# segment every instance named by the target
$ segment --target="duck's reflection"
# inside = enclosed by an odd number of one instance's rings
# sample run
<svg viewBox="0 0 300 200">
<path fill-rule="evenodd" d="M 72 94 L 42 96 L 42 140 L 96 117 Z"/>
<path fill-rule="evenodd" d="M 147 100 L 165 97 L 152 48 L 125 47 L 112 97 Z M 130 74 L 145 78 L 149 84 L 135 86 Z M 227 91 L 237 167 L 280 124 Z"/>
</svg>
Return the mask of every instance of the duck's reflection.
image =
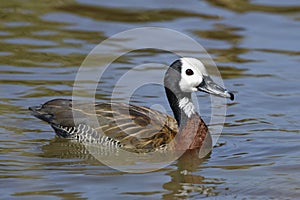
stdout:
<svg viewBox="0 0 300 200">
<path fill-rule="evenodd" d="M 171 177 L 171 181 L 167 182 L 162 185 L 163 189 L 170 191 L 166 194 L 163 194 L 163 199 L 185 198 L 202 195 L 203 197 L 208 196 L 213 196 L 217 195 L 214 187 L 207 183 L 207 179 L 203 176 L 198 173 L 200 170 L 202 163 L 207 161 L 209 159 L 209 155 L 204 158 L 200 159 L 197 150 L 188 150 L 176 161 L 174 163 L 175 168 L 168 168 L 166 175 Z M 54 138 L 56 139 L 51 140 L 49 144 L 43 146 L 42 149 L 44 153 L 42 156 L 50 158 L 71 159 L 80 159 L 80 162 L 96 165 L 105 166 L 105 165 L 92 155 L 86 147 L 86 146 L 80 143 L 67 140 L 59 138 Z M 109 153 L 106 151 L 101 153 Z"/>
<path fill-rule="evenodd" d="M 83 162 L 93 163 L 95 162 L 96 164 L 103 165 L 103 164 L 94 158 L 85 147 L 83 144 L 76 141 L 69 140 L 56 137 L 50 141 L 49 144 L 47 144 L 43 146 L 42 147 L 43 154 L 40 156 L 50 158 L 69 159 L 80 159 L 82 163 Z"/>
<path fill-rule="evenodd" d="M 206 182 L 205 183 L 206 178 L 205 177 L 195 173 L 195 172 L 199 172 L 199 169 L 202 163 L 207 161 L 209 159 L 209 155 L 204 158 L 199 158 L 197 150 L 188 150 L 179 158 L 175 164 L 176 165 L 176 169 L 172 171 L 167 173 L 171 178 L 171 181 L 163 185 L 163 188 L 168 190 L 171 192 L 164 195 L 164 199 L 175 199 L 179 197 L 184 198 L 201 195 L 206 196 L 214 196 L 217 194 L 214 190 L 214 187 L 208 186 Z"/>
</svg>

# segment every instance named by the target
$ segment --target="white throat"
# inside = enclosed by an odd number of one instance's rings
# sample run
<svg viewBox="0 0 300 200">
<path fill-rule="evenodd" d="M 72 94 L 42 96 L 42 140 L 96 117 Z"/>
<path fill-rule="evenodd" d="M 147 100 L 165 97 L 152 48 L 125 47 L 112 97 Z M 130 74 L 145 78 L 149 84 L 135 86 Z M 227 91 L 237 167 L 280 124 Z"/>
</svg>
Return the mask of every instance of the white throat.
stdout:
<svg viewBox="0 0 300 200">
<path fill-rule="evenodd" d="M 189 118 L 195 113 L 195 107 L 193 103 L 191 102 L 189 98 L 185 97 L 181 99 L 180 98 L 179 104 L 179 108 L 182 109 Z"/>
</svg>

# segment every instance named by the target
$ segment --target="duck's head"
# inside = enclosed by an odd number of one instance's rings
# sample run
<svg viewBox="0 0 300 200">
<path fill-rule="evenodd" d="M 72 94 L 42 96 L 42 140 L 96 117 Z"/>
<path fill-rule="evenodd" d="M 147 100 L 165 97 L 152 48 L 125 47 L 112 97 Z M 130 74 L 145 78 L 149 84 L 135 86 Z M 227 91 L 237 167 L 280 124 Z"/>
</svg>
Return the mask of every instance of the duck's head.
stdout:
<svg viewBox="0 0 300 200">
<path fill-rule="evenodd" d="M 184 95 L 189 95 L 193 92 L 200 91 L 221 97 L 230 98 L 228 99 L 234 100 L 234 96 L 233 93 L 229 92 L 225 89 L 213 81 L 208 74 L 203 63 L 199 60 L 194 58 L 184 57 L 172 63 L 166 73 L 164 83 L 166 88 L 170 90 L 179 98 L 186 96 Z"/>
<path fill-rule="evenodd" d="M 213 81 L 208 74 L 203 63 L 199 60 L 194 58 L 181 58 L 170 65 L 165 75 L 164 84 L 169 102 L 174 114 L 176 120 L 179 126 L 181 126 L 181 122 L 189 118 L 196 113 L 194 105 L 191 99 L 191 93 L 193 92 L 200 91 L 221 97 L 228 98 L 232 100 L 234 99 L 233 93 L 229 92 L 225 89 Z"/>
</svg>

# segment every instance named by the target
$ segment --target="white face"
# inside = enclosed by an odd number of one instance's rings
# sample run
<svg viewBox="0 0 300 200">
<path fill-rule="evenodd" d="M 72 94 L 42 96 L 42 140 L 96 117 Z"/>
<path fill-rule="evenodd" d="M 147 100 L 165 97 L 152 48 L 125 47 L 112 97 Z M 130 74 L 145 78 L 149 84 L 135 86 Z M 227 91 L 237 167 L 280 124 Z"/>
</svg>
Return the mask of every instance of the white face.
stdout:
<svg viewBox="0 0 300 200">
<path fill-rule="evenodd" d="M 206 75 L 207 77 L 207 73 L 205 68 L 202 62 L 197 59 L 193 58 L 181 58 L 182 68 L 181 73 L 181 79 L 179 83 L 180 88 L 182 91 L 183 92 L 193 92 L 197 91 L 197 88 L 196 87 L 201 83 L 203 79 L 203 75 Z"/>
</svg>

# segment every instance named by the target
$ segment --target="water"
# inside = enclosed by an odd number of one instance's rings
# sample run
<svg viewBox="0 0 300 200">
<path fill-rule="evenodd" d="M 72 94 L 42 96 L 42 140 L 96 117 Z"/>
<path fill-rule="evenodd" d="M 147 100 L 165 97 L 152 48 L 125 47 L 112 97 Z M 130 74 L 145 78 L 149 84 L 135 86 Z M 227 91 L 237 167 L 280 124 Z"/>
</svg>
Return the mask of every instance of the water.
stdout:
<svg viewBox="0 0 300 200">
<path fill-rule="evenodd" d="M 0 85 L 1 94 L 0 109 L 0 177 L 1 199 L 143 199 L 198 199 L 207 197 L 213 199 L 297 199 L 300 194 L 300 161 L 299 88 L 300 84 L 298 67 L 300 63 L 299 35 L 300 5 L 298 1 L 294 0 L 276 2 L 268 0 L 258 1 L 225 1 L 221 0 L 207 1 L 176 1 L 171 3 L 158 1 L 104 2 L 79 0 L 41 1 L 1 1 L 0 48 Z M 219 67 L 226 86 L 235 92 L 237 97 L 234 103 L 229 103 L 226 121 L 222 135 L 208 158 L 201 160 L 185 156 L 162 169 L 153 172 L 137 174 L 120 172 L 102 164 L 86 152 L 83 146 L 54 137 L 51 128 L 28 114 L 27 107 L 39 104 L 53 98 L 70 98 L 72 94 L 72 86 L 78 68 L 86 56 L 98 43 L 118 32 L 144 26 L 156 26 L 170 28 L 188 35 L 204 46 Z M 149 50 L 131 52 L 115 62 L 102 88 L 98 88 L 97 97 L 100 101 L 106 100 L 118 78 L 133 66 L 149 62 L 157 62 L 167 64 L 174 60 L 174 55 L 164 52 Z M 138 105 L 167 104 L 162 89 L 158 86 L 146 86 L 137 91 L 132 101 Z M 205 120 L 209 120 L 209 109 L 202 105 L 201 112 Z M 199 95 L 199 105 L 209 103 L 208 96 Z M 146 69 L 157 74 L 163 73 L 163 68 Z"/>
</svg>

